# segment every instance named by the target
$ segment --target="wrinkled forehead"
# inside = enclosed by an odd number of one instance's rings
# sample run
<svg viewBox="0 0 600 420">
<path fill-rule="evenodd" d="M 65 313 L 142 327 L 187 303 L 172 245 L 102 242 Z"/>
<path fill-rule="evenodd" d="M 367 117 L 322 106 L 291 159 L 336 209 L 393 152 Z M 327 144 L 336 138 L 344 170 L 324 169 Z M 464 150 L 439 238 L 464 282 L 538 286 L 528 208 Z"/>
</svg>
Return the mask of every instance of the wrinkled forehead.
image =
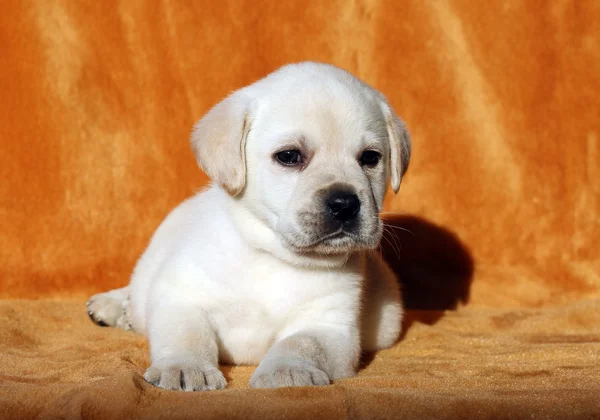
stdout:
<svg viewBox="0 0 600 420">
<path fill-rule="evenodd" d="M 276 147 L 279 143 L 284 142 L 290 137 L 302 137 L 315 146 L 340 150 L 344 148 L 355 148 L 365 144 L 370 145 L 374 143 L 387 144 L 387 130 L 383 114 L 376 101 L 358 92 L 354 92 L 338 88 L 334 89 L 321 86 L 313 86 L 300 89 L 289 89 L 269 95 L 259 102 L 253 122 L 252 131 L 259 137 L 254 140 L 259 142 L 262 148 Z"/>
</svg>

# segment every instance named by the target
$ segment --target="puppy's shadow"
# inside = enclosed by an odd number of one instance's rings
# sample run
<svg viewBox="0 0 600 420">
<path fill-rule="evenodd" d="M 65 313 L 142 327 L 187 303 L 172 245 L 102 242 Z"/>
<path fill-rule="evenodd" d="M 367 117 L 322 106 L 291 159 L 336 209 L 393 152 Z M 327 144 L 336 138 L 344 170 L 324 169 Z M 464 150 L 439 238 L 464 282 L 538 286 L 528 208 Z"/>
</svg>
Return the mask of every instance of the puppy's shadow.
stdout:
<svg viewBox="0 0 600 420">
<path fill-rule="evenodd" d="M 415 322 L 433 325 L 443 317 L 444 311 L 456 309 L 458 305 L 468 303 L 474 267 L 473 259 L 470 252 L 454 233 L 419 217 L 402 215 L 385 215 L 384 220 L 385 228 L 381 245 L 382 255 L 400 280 L 405 308 L 401 340 Z M 368 365 L 375 355 L 365 354 L 362 361 L 363 366 Z"/>
<path fill-rule="evenodd" d="M 453 232 L 415 216 L 396 215 L 384 217 L 385 230 L 381 245 L 383 257 L 400 279 L 403 293 L 404 305 L 407 310 L 428 311 L 440 311 L 456 309 L 459 303 L 468 303 L 474 266 L 473 260 L 469 251 Z"/>
</svg>

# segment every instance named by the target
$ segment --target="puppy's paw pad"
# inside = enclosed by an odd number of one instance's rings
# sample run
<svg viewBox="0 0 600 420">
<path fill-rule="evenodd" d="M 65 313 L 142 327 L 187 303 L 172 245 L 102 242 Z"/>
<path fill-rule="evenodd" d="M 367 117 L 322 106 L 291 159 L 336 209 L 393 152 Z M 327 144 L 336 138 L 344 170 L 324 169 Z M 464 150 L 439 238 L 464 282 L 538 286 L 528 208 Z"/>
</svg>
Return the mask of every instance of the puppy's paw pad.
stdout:
<svg viewBox="0 0 600 420">
<path fill-rule="evenodd" d="M 329 385 L 330 380 L 326 373 L 308 364 L 295 364 L 278 363 L 267 366 L 260 366 L 251 377 L 250 383 L 250 387 L 255 388 L 272 388 L 301 386 L 322 386 Z"/>
<path fill-rule="evenodd" d="M 145 380 L 150 383 L 161 388 L 171 390 L 197 391 L 208 390 L 217 390 L 226 388 L 226 381 L 222 373 L 216 367 L 208 366 L 203 367 L 198 364 L 192 363 L 174 363 L 176 364 L 154 365 L 150 366 L 146 371 L 144 375 Z"/>
</svg>

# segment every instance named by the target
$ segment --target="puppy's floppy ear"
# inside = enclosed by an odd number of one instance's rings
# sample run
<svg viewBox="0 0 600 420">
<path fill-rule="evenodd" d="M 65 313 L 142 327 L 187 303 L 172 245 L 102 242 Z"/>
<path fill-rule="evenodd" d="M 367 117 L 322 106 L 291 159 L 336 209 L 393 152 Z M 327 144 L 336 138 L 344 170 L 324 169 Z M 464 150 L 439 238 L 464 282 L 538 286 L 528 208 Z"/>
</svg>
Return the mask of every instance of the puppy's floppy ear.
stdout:
<svg viewBox="0 0 600 420">
<path fill-rule="evenodd" d="M 253 99 L 247 92 L 241 90 L 235 92 L 211 109 L 195 126 L 191 138 L 191 145 L 199 165 L 204 172 L 230 194 L 234 196 L 240 193 L 245 186 L 246 174 L 245 151 L 246 138 L 249 132 L 252 118 L 252 109 Z"/>
<path fill-rule="evenodd" d="M 390 158 L 391 182 L 394 193 L 398 193 L 402 177 L 408 168 L 411 152 L 411 143 L 410 136 L 403 121 L 395 114 L 389 104 L 383 99 L 381 105 L 382 111 L 384 115 L 389 139 L 390 149 Z"/>
</svg>

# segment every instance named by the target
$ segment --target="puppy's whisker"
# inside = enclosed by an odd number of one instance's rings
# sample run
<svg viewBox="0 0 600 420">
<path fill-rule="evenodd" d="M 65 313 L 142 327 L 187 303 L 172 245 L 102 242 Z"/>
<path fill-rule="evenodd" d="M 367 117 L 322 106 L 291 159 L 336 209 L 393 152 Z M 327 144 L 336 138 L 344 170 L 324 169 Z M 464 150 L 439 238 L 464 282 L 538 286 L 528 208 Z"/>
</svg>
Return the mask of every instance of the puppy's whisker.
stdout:
<svg viewBox="0 0 600 420">
<path fill-rule="evenodd" d="M 398 226 L 386 224 L 384 222 L 384 227 L 394 229 L 396 229 L 408 232 L 409 233 L 416 237 L 417 236 L 415 233 L 408 229 Z"/>
<path fill-rule="evenodd" d="M 389 235 L 394 242 L 397 246 L 399 255 L 402 252 L 400 252 L 402 248 L 400 240 L 401 239 L 396 236 L 398 235 L 394 235 L 390 233 L 390 235 Z"/>
<path fill-rule="evenodd" d="M 385 239 L 392 249 L 394 251 L 396 258 L 400 258 L 399 252 L 398 250 L 392 242 L 384 235 L 382 235 L 382 239 Z"/>
<path fill-rule="evenodd" d="M 410 230 L 409 229 L 387 223 L 384 221 L 382 221 L 382 225 L 386 228 L 396 229 L 400 230 L 405 231 L 413 235 L 413 236 L 417 236 L 415 233 Z M 377 218 L 379 217 L 374 217 Z"/>
<path fill-rule="evenodd" d="M 407 229 L 401 227 L 388 224 L 384 222 L 382 222 L 384 228 L 382 233 L 382 237 L 384 237 L 387 233 L 397 245 L 396 240 L 399 239 L 395 233 L 391 230 L 387 230 L 387 228 L 396 229 L 408 232 L 412 234 L 414 236 L 416 236 L 413 232 Z M 398 246 L 401 248 L 400 244 Z"/>
</svg>

